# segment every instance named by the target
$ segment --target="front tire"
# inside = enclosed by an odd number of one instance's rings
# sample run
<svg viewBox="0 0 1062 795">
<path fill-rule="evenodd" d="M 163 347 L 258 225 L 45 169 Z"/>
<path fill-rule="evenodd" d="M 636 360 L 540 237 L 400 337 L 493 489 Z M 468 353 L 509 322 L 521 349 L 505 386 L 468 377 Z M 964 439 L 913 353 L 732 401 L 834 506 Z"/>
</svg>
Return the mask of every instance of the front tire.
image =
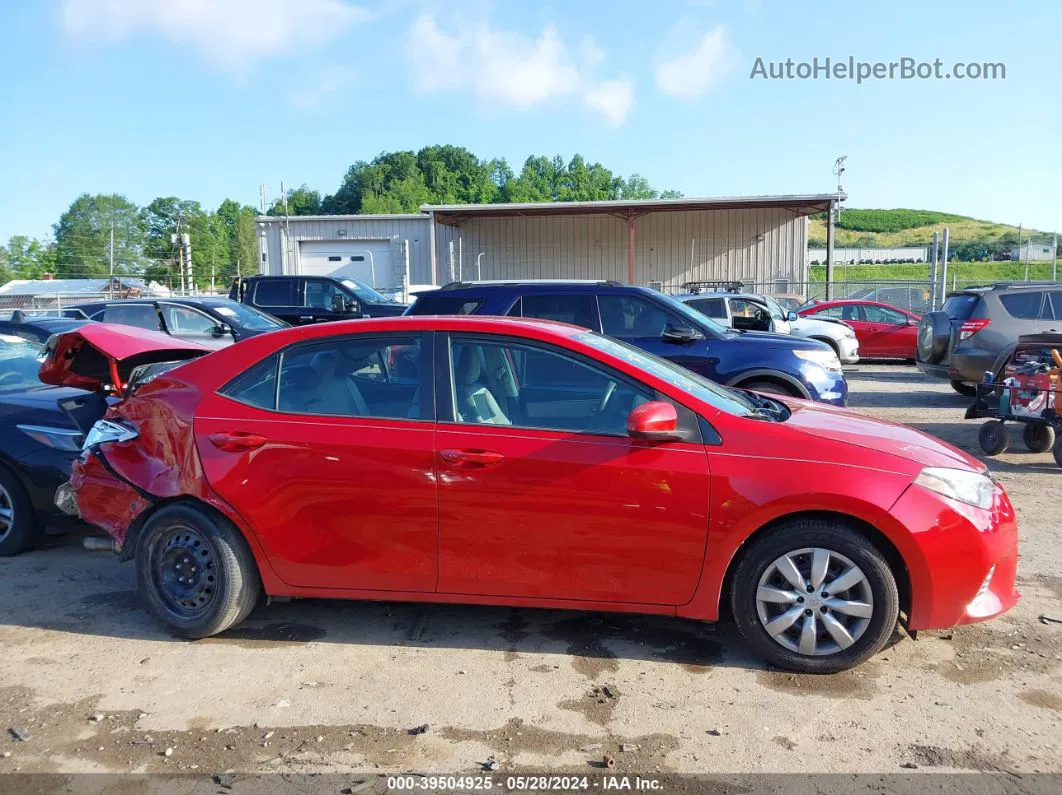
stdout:
<svg viewBox="0 0 1062 795">
<path fill-rule="evenodd" d="M 1026 447 L 1030 452 L 1037 453 L 1042 453 L 1050 451 L 1055 443 L 1056 435 L 1054 430 L 1051 426 L 1045 425 L 1039 425 L 1030 423 L 1025 425 L 1023 433 L 1023 441 Z"/>
<path fill-rule="evenodd" d="M 148 519 L 137 540 L 136 557 L 138 591 L 149 612 L 176 636 L 197 639 L 217 634 L 239 623 L 252 611 L 261 591 L 261 584 L 253 556 L 245 540 L 236 527 L 226 520 L 188 504 L 173 504 L 162 509 Z"/>
<path fill-rule="evenodd" d="M 751 391 L 787 397 L 802 397 L 802 396 L 776 382 L 768 381 L 755 381 L 746 384 L 742 384 L 740 388 Z"/>
<path fill-rule="evenodd" d="M 1001 454 L 1008 449 L 1008 438 L 1006 429 L 1003 423 L 997 420 L 989 420 L 981 426 L 978 436 L 980 446 L 986 455 L 993 456 Z"/>
<path fill-rule="evenodd" d="M 959 394 L 968 397 L 972 397 L 976 395 L 977 389 L 975 385 L 971 385 L 957 380 L 951 380 L 950 385 L 953 390 Z"/>
<path fill-rule="evenodd" d="M 738 563 L 731 592 L 731 608 L 739 630 L 751 649 L 775 666 L 803 673 L 833 673 L 854 667 L 880 651 L 896 627 L 900 609 L 896 580 L 881 553 L 862 535 L 842 525 L 822 520 L 796 520 L 774 528 L 756 539 Z"/>
<path fill-rule="evenodd" d="M 31 500 L 15 474 L 3 466 L 0 466 L 0 557 L 13 556 L 34 546 L 40 539 L 40 532 Z"/>
</svg>

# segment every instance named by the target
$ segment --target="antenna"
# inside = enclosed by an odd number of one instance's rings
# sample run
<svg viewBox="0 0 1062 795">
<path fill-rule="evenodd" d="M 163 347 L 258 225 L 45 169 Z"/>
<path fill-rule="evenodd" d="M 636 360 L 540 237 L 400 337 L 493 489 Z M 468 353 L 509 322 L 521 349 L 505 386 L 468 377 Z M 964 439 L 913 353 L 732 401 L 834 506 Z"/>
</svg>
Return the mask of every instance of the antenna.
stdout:
<svg viewBox="0 0 1062 795">
<path fill-rule="evenodd" d="M 841 178 L 846 169 L 845 164 L 847 157 L 845 154 L 837 158 L 834 165 L 832 173 L 837 176 L 837 193 L 839 194 L 844 193 L 841 182 Z"/>
</svg>

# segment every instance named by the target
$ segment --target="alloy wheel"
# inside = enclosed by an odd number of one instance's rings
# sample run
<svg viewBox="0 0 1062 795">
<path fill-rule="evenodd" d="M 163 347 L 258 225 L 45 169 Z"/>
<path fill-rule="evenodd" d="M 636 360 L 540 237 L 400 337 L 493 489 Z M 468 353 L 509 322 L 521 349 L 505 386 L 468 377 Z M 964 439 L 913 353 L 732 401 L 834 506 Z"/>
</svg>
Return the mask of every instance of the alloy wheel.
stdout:
<svg viewBox="0 0 1062 795">
<path fill-rule="evenodd" d="M 874 612 L 874 600 L 870 583 L 863 571 L 848 558 L 830 549 L 808 547 L 789 552 L 776 559 L 768 566 L 759 580 L 756 597 L 756 607 L 759 620 L 771 638 L 789 651 L 809 656 L 830 655 L 851 647 L 866 632 Z"/>
<path fill-rule="evenodd" d="M 15 516 L 14 501 L 10 493 L 0 484 L 0 540 L 3 540 L 13 528 L 15 523 Z"/>
</svg>

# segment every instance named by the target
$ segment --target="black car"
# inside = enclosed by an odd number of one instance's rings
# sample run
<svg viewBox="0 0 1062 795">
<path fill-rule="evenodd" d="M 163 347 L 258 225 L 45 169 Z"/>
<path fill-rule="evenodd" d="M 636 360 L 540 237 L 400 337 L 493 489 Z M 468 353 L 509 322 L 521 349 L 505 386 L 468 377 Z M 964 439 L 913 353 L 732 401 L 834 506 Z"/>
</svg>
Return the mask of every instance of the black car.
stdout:
<svg viewBox="0 0 1062 795">
<path fill-rule="evenodd" d="M 99 399 L 87 391 L 72 388 L 47 386 L 38 379 L 39 356 L 47 337 L 85 325 L 87 321 L 53 317 L 49 318 L 28 318 L 22 322 L 0 321 L 0 556 L 12 555 L 32 546 L 40 539 L 46 525 L 66 519 L 53 505 L 56 488 L 69 479 L 71 462 L 81 453 L 82 437 L 64 408 Z"/>
<path fill-rule="evenodd" d="M 235 280 L 229 294 L 229 298 L 268 313 L 293 325 L 304 325 L 313 323 L 374 317 L 402 316 L 408 306 L 388 298 L 357 279 L 317 276 L 254 276 Z"/>
<path fill-rule="evenodd" d="M 215 348 L 223 347 L 253 336 L 285 327 L 287 323 L 253 308 L 228 299 L 217 297 L 195 297 L 191 298 L 135 299 L 78 304 L 72 307 L 82 311 L 92 320 L 137 327 L 165 333 L 175 337 Z"/>
<path fill-rule="evenodd" d="M 783 334 L 735 330 L 717 324 L 702 313 L 673 298 L 647 288 L 611 282 L 557 281 L 531 281 L 454 283 L 437 290 L 419 293 L 408 314 L 480 314 L 539 318 L 575 324 L 620 339 L 725 385 L 845 406 L 848 389 L 837 353 L 824 343 Z"/>
</svg>

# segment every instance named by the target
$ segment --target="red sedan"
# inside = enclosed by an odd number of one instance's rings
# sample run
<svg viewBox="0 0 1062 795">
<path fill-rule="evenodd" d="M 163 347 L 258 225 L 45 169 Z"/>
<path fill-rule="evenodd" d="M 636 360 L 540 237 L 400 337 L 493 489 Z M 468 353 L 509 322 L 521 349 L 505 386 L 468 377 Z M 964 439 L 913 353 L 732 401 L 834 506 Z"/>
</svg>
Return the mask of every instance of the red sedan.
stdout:
<svg viewBox="0 0 1062 795">
<path fill-rule="evenodd" d="M 53 339 L 40 371 L 45 382 L 90 386 L 120 398 L 99 421 L 82 415 L 86 449 L 58 501 L 108 533 L 122 559 L 134 560 L 141 597 L 151 613 L 176 634 L 196 639 L 222 632 L 245 619 L 261 595 L 467 603 L 654 613 L 715 621 L 726 599 L 748 644 L 769 661 L 797 671 L 833 672 L 858 664 L 882 648 L 903 612 L 909 629 L 948 627 L 993 618 L 1016 604 L 1017 526 L 1009 498 L 978 460 L 920 431 L 816 403 L 725 388 L 621 342 L 566 324 L 505 318 L 426 316 L 322 324 L 281 330 L 212 353 L 164 336 L 95 323 Z"/>
<path fill-rule="evenodd" d="M 920 316 L 907 310 L 879 302 L 852 299 L 821 302 L 799 310 L 800 315 L 809 317 L 822 316 L 843 320 L 854 329 L 859 343 L 859 355 L 861 359 L 875 358 L 884 359 L 916 359 L 917 332 Z"/>
</svg>

